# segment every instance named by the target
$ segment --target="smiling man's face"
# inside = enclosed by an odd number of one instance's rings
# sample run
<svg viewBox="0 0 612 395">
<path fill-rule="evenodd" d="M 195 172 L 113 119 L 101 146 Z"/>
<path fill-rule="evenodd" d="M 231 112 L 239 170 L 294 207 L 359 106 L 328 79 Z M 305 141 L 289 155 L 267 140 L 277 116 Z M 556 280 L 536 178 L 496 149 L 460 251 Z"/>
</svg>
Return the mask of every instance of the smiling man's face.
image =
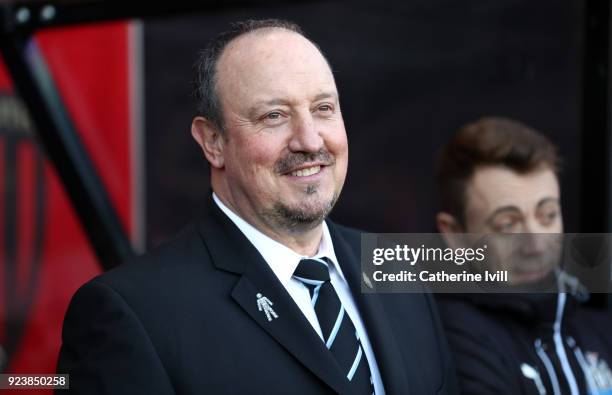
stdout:
<svg viewBox="0 0 612 395">
<path fill-rule="evenodd" d="M 346 175 L 348 159 L 347 139 L 334 78 L 326 61 L 314 45 L 299 34 L 281 29 L 268 29 L 250 33 L 233 40 L 224 51 L 217 65 L 217 91 L 224 117 L 223 165 L 213 169 L 219 179 L 215 192 L 241 216 L 254 226 L 277 233 L 314 228 L 329 214 L 341 191 Z"/>
</svg>

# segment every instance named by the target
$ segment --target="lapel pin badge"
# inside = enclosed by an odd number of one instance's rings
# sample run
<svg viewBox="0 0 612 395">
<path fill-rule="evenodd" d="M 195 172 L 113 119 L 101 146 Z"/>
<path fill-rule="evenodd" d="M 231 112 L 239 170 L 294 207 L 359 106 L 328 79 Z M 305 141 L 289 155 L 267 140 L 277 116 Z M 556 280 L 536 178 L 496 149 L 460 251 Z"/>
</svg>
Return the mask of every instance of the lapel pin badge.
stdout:
<svg viewBox="0 0 612 395">
<path fill-rule="evenodd" d="M 274 304 L 268 298 L 264 296 L 261 293 L 257 293 L 256 298 L 257 296 L 257 305 L 259 312 L 263 311 L 265 313 L 266 317 L 269 322 L 278 317 L 277 313 L 276 313 L 272 307 L 270 307 Z"/>
<path fill-rule="evenodd" d="M 373 285 L 370 279 L 365 272 L 362 272 L 362 275 L 365 285 L 371 289 L 374 289 Z"/>
</svg>

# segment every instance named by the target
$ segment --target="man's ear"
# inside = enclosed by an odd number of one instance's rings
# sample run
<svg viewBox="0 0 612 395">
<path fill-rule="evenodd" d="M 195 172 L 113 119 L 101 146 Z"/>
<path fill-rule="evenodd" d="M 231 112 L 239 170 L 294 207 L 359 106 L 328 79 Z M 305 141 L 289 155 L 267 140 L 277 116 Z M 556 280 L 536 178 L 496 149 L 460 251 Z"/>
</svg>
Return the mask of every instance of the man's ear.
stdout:
<svg viewBox="0 0 612 395">
<path fill-rule="evenodd" d="M 444 212 L 439 212 L 436 216 L 436 222 L 437 228 L 440 233 L 458 233 L 463 232 L 463 228 L 454 216 L 448 213 Z"/>
<path fill-rule="evenodd" d="M 439 212 L 436 216 L 436 223 L 438 231 L 440 232 L 446 243 L 449 247 L 456 248 L 462 244 L 458 237 L 458 234 L 465 232 L 463 227 L 454 216 L 448 213 L 444 212 Z"/>
<path fill-rule="evenodd" d="M 217 168 L 223 168 L 224 164 L 224 137 L 215 125 L 213 125 L 208 119 L 198 116 L 193 119 L 191 127 L 191 132 L 192 136 L 200 146 L 206 158 L 212 167 Z"/>
</svg>

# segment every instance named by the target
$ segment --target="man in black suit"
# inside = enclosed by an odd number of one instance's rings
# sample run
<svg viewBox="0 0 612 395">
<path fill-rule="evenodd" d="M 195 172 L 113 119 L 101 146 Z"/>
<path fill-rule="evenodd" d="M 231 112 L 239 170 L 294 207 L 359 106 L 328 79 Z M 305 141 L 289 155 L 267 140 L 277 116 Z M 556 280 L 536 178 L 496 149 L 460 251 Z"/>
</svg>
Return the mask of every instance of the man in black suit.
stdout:
<svg viewBox="0 0 612 395">
<path fill-rule="evenodd" d="M 286 21 L 266 20 L 240 23 L 218 37 L 202 52 L 196 66 L 196 95 L 199 113 L 192 122 L 192 134 L 211 166 L 211 216 L 157 250 L 89 282 L 77 292 L 66 315 L 58 371 L 70 374 L 71 392 L 86 394 L 307 394 L 330 393 L 353 394 L 417 394 L 452 393 L 455 384 L 446 345 L 431 297 L 424 294 L 402 295 L 363 295 L 360 291 L 360 234 L 326 220 L 342 189 L 347 169 L 348 146 L 335 83 L 330 67 L 315 44 L 305 38 L 297 26 Z"/>
</svg>

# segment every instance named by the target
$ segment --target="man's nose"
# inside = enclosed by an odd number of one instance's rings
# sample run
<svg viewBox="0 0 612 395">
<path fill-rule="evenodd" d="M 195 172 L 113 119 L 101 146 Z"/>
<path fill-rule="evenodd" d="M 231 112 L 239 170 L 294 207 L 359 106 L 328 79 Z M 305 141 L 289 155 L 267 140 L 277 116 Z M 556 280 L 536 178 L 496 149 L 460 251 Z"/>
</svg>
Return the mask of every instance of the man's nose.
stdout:
<svg viewBox="0 0 612 395">
<path fill-rule="evenodd" d="M 289 149 L 294 152 L 317 152 L 324 146 L 324 141 L 316 125 L 312 115 L 309 111 L 308 114 L 305 114 L 294 117 L 292 128 L 292 135 L 289 144 Z"/>
<path fill-rule="evenodd" d="M 548 240 L 550 236 L 545 228 L 535 220 L 526 222 L 524 230 L 524 234 L 519 236 L 522 240 L 524 254 L 532 255 L 537 255 L 543 253 L 549 246 Z"/>
<path fill-rule="evenodd" d="M 525 255 L 539 255 L 545 252 L 546 249 L 549 248 L 550 244 L 548 241 L 552 235 L 543 233 L 527 233 L 517 236 L 521 239 L 522 250 Z"/>
</svg>

